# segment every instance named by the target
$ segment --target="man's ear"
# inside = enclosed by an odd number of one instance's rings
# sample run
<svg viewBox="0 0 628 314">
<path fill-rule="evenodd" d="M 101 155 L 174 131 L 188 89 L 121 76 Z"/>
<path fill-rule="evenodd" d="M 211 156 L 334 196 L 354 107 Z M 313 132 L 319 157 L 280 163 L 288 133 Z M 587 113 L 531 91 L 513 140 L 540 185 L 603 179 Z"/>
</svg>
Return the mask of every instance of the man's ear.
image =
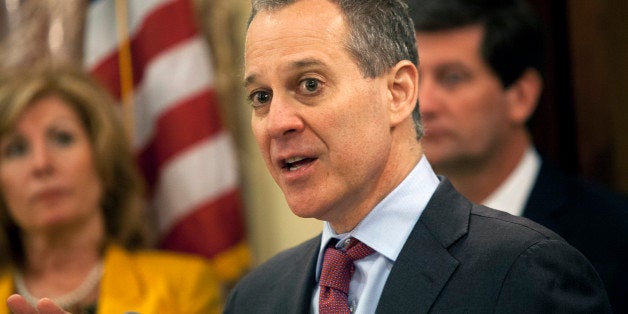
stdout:
<svg viewBox="0 0 628 314">
<path fill-rule="evenodd" d="M 391 96 L 389 111 L 391 127 L 394 127 L 406 119 L 411 118 L 411 114 L 417 103 L 418 93 L 418 69 L 413 63 L 407 60 L 402 60 L 395 65 L 389 72 L 388 86 Z"/>
<path fill-rule="evenodd" d="M 509 104 L 509 116 L 512 121 L 521 124 L 525 124 L 536 108 L 541 94 L 543 82 L 540 73 L 534 69 L 527 69 L 518 80 L 513 83 L 507 90 L 507 97 Z"/>
</svg>

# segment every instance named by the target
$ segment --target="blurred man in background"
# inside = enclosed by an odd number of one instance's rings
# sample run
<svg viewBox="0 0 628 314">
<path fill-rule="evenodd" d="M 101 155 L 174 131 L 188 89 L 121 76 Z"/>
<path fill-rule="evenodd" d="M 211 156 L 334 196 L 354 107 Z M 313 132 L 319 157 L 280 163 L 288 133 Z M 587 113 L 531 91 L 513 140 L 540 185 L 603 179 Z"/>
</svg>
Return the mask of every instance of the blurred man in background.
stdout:
<svg viewBox="0 0 628 314">
<path fill-rule="evenodd" d="M 628 203 L 625 197 L 579 179 L 567 176 L 541 158 L 533 145 L 526 123 L 535 110 L 543 87 L 542 66 L 544 59 L 543 34 L 541 22 L 525 1 L 409 0 L 410 12 L 414 21 L 420 60 L 420 108 L 425 130 L 423 145 L 427 157 L 437 173 L 446 175 L 460 192 L 472 201 L 534 220 L 557 232 L 578 249 L 592 262 L 605 283 L 613 307 L 616 312 L 628 312 L 628 247 Z"/>
</svg>

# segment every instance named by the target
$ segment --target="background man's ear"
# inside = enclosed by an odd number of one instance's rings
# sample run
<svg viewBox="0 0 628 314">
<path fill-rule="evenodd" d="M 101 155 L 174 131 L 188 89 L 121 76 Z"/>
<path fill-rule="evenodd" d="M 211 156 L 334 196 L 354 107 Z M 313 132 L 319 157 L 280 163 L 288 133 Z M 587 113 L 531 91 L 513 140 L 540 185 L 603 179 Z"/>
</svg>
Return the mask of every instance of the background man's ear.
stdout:
<svg viewBox="0 0 628 314">
<path fill-rule="evenodd" d="M 543 82 L 541 76 L 537 70 L 533 69 L 527 69 L 518 80 L 513 83 L 507 90 L 507 95 L 510 108 L 510 117 L 512 121 L 525 124 L 536 108 L 541 94 Z"/>
</svg>

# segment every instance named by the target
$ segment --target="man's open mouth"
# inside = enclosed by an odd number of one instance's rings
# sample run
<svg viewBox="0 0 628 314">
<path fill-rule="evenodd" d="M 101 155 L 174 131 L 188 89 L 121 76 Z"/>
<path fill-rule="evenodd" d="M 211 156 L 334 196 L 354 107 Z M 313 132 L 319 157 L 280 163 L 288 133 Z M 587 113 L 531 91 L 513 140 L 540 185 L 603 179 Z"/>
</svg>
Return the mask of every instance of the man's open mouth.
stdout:
<svg viewBox="0 0 628 314">
<path fill-rule="evenodd" d="M 300 157 L 292 157 L 285 160 L 282 168 L 286 169 L 289 171 L 294 171 L 309 163 L 310 163 L 316 159 L 312 158 L 304 157 L 298 156 Z"/>
</svg>

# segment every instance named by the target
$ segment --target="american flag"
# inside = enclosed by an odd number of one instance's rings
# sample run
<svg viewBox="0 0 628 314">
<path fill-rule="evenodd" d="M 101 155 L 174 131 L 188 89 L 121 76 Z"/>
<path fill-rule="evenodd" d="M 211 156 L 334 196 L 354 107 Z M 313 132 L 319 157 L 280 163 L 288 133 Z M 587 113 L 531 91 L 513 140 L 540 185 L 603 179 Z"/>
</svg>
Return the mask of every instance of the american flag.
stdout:
<svg viewBox="0 0 628 314">
<path fill-rule="evenodd" d="M 235 281 L 250 265 L 249 249 L 246 243 L 237 165 L 233 141 L 223 124 L 214 81 L 216 76 L 212 67 L 209 47 L 195 22 L 192 0 L 98 0 L 90 2 L 87 14 L 85 37 L 85 63 L 90 70 L 120 101 L 124 109 L 127 125 L 132 135 L 134 148 L 149 189 L 148 206 L 157 218 L 161 248 L 198 254 L 210 259 L 222 280 L 227 283 Z"/>
</svg>

